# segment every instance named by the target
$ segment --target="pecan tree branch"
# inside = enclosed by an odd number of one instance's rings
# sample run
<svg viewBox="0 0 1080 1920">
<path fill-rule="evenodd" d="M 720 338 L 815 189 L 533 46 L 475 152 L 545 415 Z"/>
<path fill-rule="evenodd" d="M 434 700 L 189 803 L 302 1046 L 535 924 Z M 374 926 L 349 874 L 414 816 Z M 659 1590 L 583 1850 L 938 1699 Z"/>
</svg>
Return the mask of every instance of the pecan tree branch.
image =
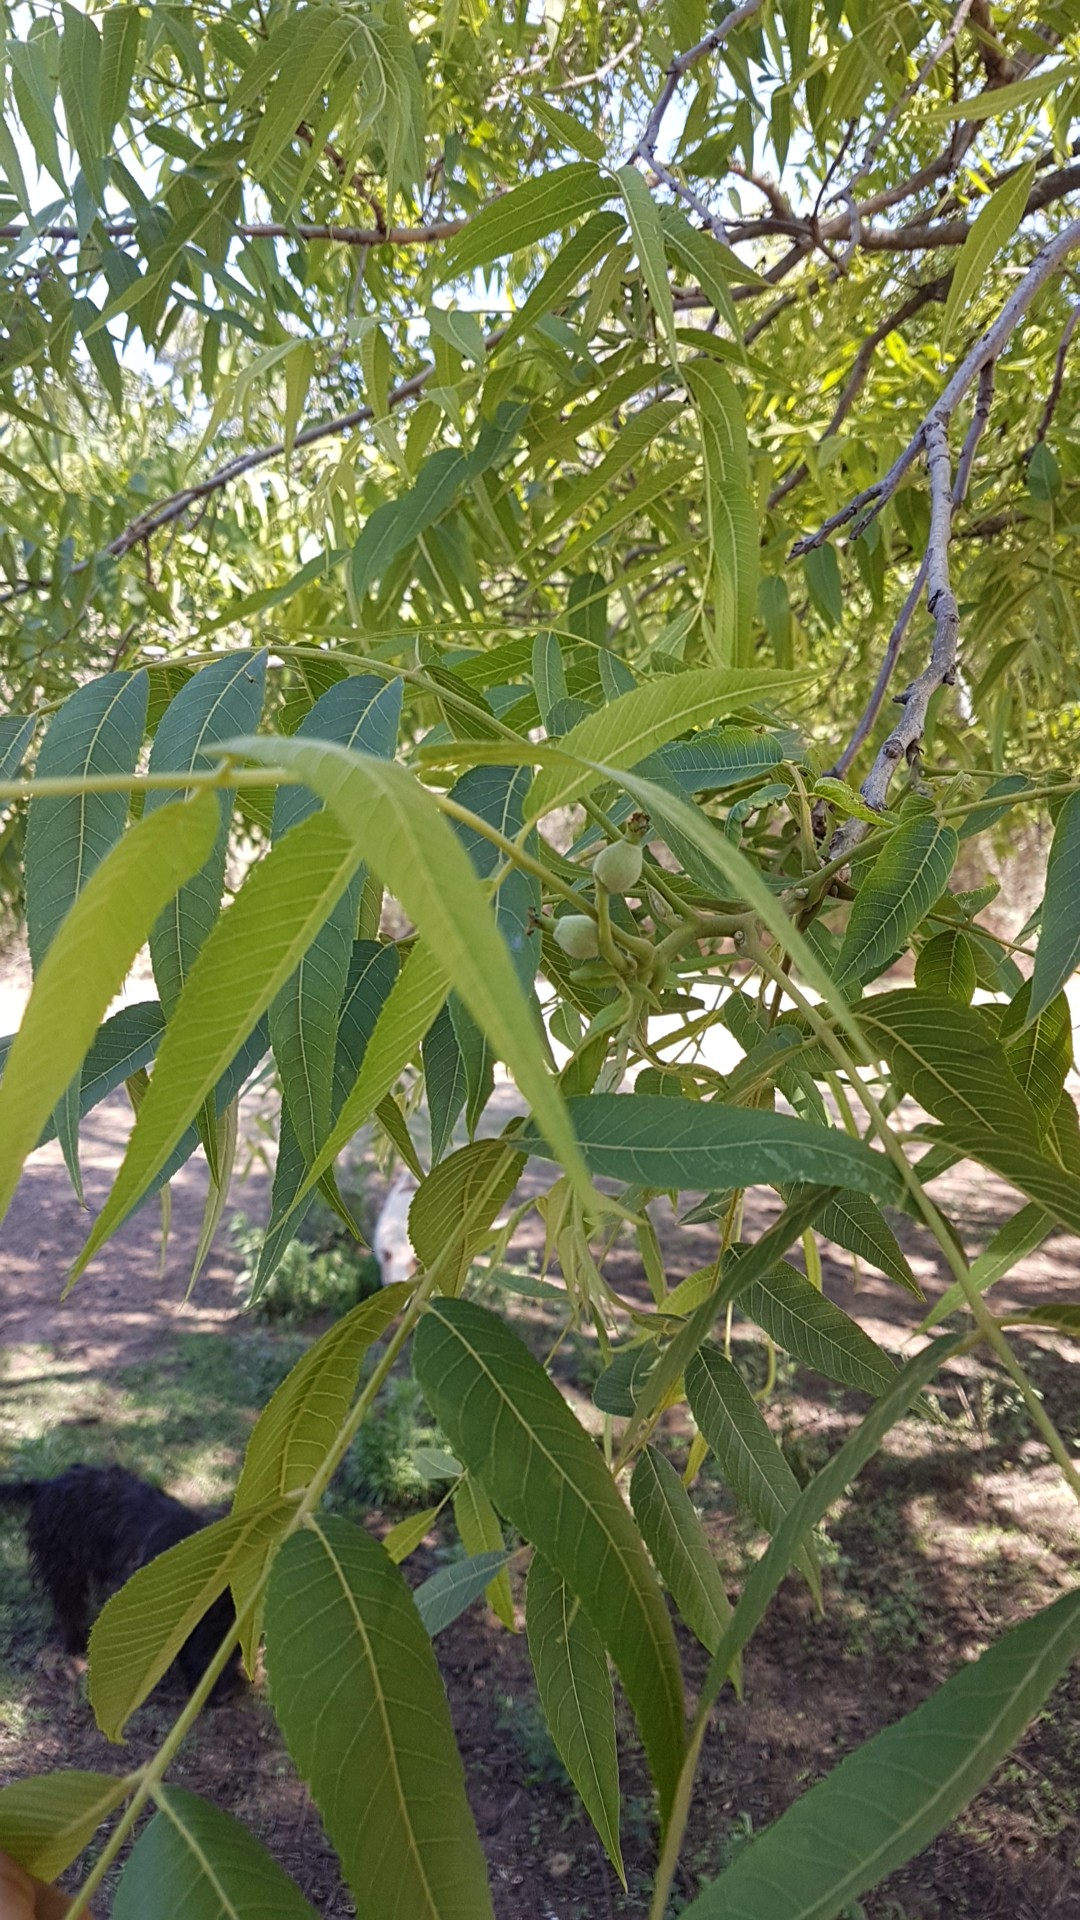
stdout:
<svg viewBox="0 0 1080 1920">
<path fill-rule="evenodd" d="M 850 740 L 831 771 L 844 777 L 875 723 L 896 666 L 907 631 L 927 581 L 929 549 L 923 559 L 894 624 L 871 695 Z M 994 362 L 987 362 L 981 371 L 978 396 L 962 451 L 952 492 L 953 510 L 964 501 L 978 443 L 989 417 L 994 387 Z"/>
<path fill-rule="evenodd" d="M 368 229 L 348 225 L 268 222 L 262 223 L 236 223 L 232 230 L 239 238 L 278 238 L 369 247 L 380 246 L 414 246 L 449 238 L 460 232 L 468 222 L 463 218 L 410 228 Z M 76 226 L 62 224 L 36 229 L 31 225 L 0 226 L 0 240 L 19 240 L 24 238 L 78 241 L 81 237 Z M 110 239 L 132 239 L 138 231 L 134 222 L 105 223 L 101 231 Z"/>
<path fill-rule="evenodd" d="M 744 4 L 736 7 L 714 28 L 686 52 L 675 56 L 666 72 L 664 83 L 631 157 L 640 157 L 650 164 L 654 163 L 656 146 L 661 132 L 663 120 L 685 74 L 697 61 L 714 51 L 734 32 L 761 11 L 765 0 L 744 0 Z"/>
<path fill-rule="evenodd" d="M 929 664 L 901 697 L 902 715 L 883 743 L 860 791 L 864 800 L 877 811 L 884 811 L 893 777 L 901 763 L 914 757 L 922 739 L 930 700 L 942 686 L 954 684 L 960 624 L 958 606 L 949 575 L 949 547 L 954 503 L 947 417 L 939 413 L 927 423 L 925 441 L 931 498 L 931 523 L 926 553 L 904 610 L 910 606 L 925 575 L 927 604 L 936 625 Z M 866 822 L 852 818 L 840 825 L 830 844 L 829 859 L 837 858 L 858 843 L 869 829 Z"/>
<path fill-rule="evenodd" d="M 888 472 L 830 517 L 819 529 L 797 542 L 792 551 L 796 556 L 824 543 L 839 528 L 853 521 L 851 538 L 855 538 L 890 499 L 916 458 L 928 445 L 931 428 L 939 422 L 947 423 L 986 363 L 997 359 L 1039 290 L 1063 266 L 1070 253 L 1080 246 L 1080 219 L 1063 228 L 1042 247 L 994 321 L 964 357 L 936 401 Z"/>
</svg>

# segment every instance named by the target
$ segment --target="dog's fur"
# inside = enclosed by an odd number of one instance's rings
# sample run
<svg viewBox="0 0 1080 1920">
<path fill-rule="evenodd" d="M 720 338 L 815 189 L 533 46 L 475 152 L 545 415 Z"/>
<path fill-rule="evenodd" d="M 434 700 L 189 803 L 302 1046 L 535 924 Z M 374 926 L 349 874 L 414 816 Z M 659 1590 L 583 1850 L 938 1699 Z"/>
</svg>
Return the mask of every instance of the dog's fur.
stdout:
<svg viewBox="0 0 1080 1920">
<path fill-rule="evenodd" d="M 27 1541 L 34 1570 L 49 1598 L 68 1653 L 85 1653 L 91 1624 L 98 1610 L 136 1571 L 207 1524 L 205 1518 L 123 1468 L 75 1465 L 53 1479 L 0 1482 L 0 1504 L 24 1508 Z M 176 1663 L 189 1692 L 196 1686 L 235 1616 L 228 1591 L 214 1602 L 180 1650 Z M 240 1685 L 239 1656 L 236 1651 L 210 1696 L 216 1702 L 229 1696 Z"/>
</svg>

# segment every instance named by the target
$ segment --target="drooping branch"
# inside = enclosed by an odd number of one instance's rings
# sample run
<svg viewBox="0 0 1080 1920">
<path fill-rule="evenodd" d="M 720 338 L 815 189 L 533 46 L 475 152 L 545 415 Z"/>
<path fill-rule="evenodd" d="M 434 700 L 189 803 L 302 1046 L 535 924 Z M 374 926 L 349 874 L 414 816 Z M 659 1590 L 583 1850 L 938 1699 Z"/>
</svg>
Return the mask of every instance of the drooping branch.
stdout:
<svg viewBox="0 0 1080 1920">
<path fill-rule="evenodd" d="M 863 713 L 850 739 L 830 770 L 835 776 L 844 777 L 873 728 L 891 681 L 912 618 L 921 599 L 926 581 L 927 560 L 925 554 L 893 625 L 874 686 Z"/>
</svg>

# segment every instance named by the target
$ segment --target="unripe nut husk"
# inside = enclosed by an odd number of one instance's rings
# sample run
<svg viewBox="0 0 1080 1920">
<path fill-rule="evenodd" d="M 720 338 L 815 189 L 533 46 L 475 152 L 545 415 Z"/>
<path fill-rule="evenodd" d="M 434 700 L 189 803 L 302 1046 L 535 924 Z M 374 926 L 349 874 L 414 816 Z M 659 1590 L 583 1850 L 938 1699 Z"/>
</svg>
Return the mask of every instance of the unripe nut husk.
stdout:
<svg viewBox="0 0 1080 1920">
<path fill-rule="evenodd" d="M 581 960 L 596 958 L 599 953 L 597 925 L 590 917 L 583 915 L 569 915 L 556 920 L 553 928 L 554 938 L 563 951 L 573 958 Z"/>
<path fill-rule="evenodd" d="M 641 847 L 621 838 L 604 847 L 597 856 L 593 864 L 594 877 L 608 892 L 622 894 L 636 887 L 640 881 L 643 864 L 643 852 Z"/>
</svg>

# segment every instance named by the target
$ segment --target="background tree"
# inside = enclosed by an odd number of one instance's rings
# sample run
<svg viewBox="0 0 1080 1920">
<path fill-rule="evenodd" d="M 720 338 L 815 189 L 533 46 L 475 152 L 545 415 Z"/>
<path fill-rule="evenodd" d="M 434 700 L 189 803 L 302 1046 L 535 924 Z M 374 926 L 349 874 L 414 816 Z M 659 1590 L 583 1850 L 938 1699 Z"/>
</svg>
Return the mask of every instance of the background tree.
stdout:
<svg viewBox="0 0 1080 1920">
<path fill-rule="evenodd" d="M 248 1656 L 265 1630 L 275 1712 L 367 1911 L 481 1915 L 488 1897 L 429 1641 L 445 1597 L 415 1605 L 383 1549 L 320 1508 L 328 1481 L 404 1346 L 476 1496 L 534 1547 L 527 1606 L 539 1686 L 561 1753 L 619 1865 L 609 1657 L 638 1715 L 664 1822 L 653 1915 L 664 1913 L 708 1711 L 789 1565 L 817 1585 L 813 1528 L 939 1367 L 968 1342 L 986 1342 L 1013 1376 L 1039 1438 L 1079 1494 L 1079 1474 L 982 1294 L 1054 1226 L 1080 1231 L 1080 1128 L 1064 1082 L 1073 1052 L 1064 988 L 1080 949 L 1075 530 L 1080 470 L 1068 359 L 1076 322 L 1078 6 L 755 0 L 725 11 L 682 0 L 651 6 L 237 5 L 6 8 L 2 234 L 2 792 L 9 891 L 24 894 L 35 989 L 0 1088 L 0 1200 L 41 1135 L 55 1128 L 77 1184 L 79 1116 L 125 1079 L 139 1101 L 129 1152 L 77 1269 L 195 1150 L 211 1165 L 210 1233 L 226 1197 L 239 1091 L 271 1049 L 284 1094 L 272 1213 L 255 1286 L 263 1286 L 316 1187 L 341 1209 L 334 1162 L 372 1116 L 421 1181 L 410 1219 L 421 1275 L 341 1320 L 288 1378 L 254 1433 L 231 1517 L 139 1575 L 103 1615 L 92 1654 L 93 1702 L 115 1735 L 214 1595 L 231 1583 Z M 1080 1641 L 1080 1601 L 1066 1595 L 813 1790 L 692 1911 L 832 1915 L 940 1830 L 1008 1749 Z M 124 1781 L 60 1775 L 0 1795 L 0 1838 L 30 1872 L 57 1873 L 122 1799 L 128 1806 L 83 1890 L 88 1899 L 149 1799 L 160 1808 L 126 1869 L 116 1913 L 156 1914 L 183 1862 L 193 1916 L 223 1912 L 221 1885 L 285 1914 L 308 1909 L 249 1835 L 163 1778 L 214 1671 L 149 1768 Z M 611 1350 L 605 1459 L 506 1324 L 460 1294 L 531 1151 L 562 1168 L 544 1210 L 572 1316 L 593 1319 Z M 714 1332 L 736 1300 L 769 1336 L 873 1399 L 864 1423 L 800 1495 Z M 917 1290 L 880 1203 L 908 1208 L 954 1282 L 945 1305 L 969 1317 L 899 1370 L 813 1283 L 818 1230 Z M 679 1479 L 649 1442 L 679 1396 L 771 1543 L 731 1615 Z M 1046 899 L 1016 943 L 987 929 L 988 895 L 949 887 L 961 840 L 1027 817 L 1054 827 Z M 1002 1174 L 1024 1202 L 974 1265 L 926 1186 L 963 1157 Z M 717 1260 L 669 1290 L 644 1208 L 658 1191 L 710 1195 Z M 690 1735 L 658 1571 L 713 1658 Z M 638 1235 L 655 1311 L 631 1308 L 604 1278 L 601 1253 L 621 1221 Z M 477 1141 L 497 1057 L 513 1074 L 530 1117 Z M 110 1000 L 148 938 L 160 999 L 106 1020 Z M 742 1192 L 775 1185 L 780 1223 L 744 1243 Z M 710 1023 L 730 1028 L 747 1057 L 726 1079 L 703 1052 Z M 862 989 L 913 951 L 916 986 L 862 1000 Z M 255 856 L 222 913 L 230 832 Z M 482 1553 L 456 1588 L 463 1605 L 498 1568 Z M 426 1079 L 429 1133 L 394 1094 Z M 412 931 L 380 937 L 385 890 Z M 384 1333 L 384 1353 L 358 1393 L 360 1357 Z M 533 1015 L 537 977 L 561 1068 Z M 811 1278 L 782 1259 L 801 1237 Z"/>
</svg>

